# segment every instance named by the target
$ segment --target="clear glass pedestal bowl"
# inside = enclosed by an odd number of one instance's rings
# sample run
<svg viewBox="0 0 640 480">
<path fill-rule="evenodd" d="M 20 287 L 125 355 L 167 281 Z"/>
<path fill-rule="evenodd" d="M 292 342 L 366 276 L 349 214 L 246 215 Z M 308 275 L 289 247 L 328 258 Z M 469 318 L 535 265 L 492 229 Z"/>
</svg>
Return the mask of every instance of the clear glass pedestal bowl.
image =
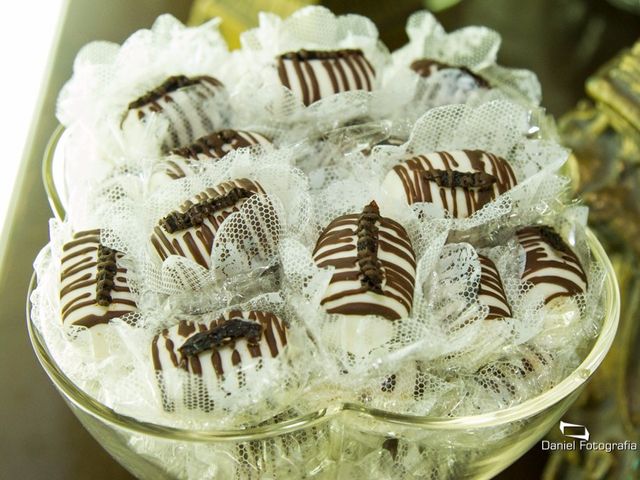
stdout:
<svg viewBox="0 0 640 480">
<path fill-rule="evenodd" d="M 549 390 L 513 407 L 474 416 L 441 418 L 404 415 L 372 409 L 349 403 L 330 405 L 318 411 L 266 425 L 238 430 L 188 430 L 140 421 L 121 414 L 100 403 L 77 387 L 55 362 L 40 332 L 32 322 L 29 301 L 27 305 L 28 329 L 35 353 L 46 372 L 70 408 L 89 432 L 114 458 L 139 479 L 201 478 L 224 479 L 487 479 L 502 471 L 540 440 L 548 431 L 557 426 L 564 413 L 575 400 L 610 348 L 617 328 L 620 306 L 618 286 L 612 266 L 602 246 L 592 232 L 587 231 L 588 242 L 594 258 L 605 270 L 603 294 L 604 318 L 599 332 L 582 363 L 566 378 Z M 51 186 L 51 158 L 45 160 L 45 180 Z M 50 195 L 52 206 L 61 200 Z"/>
</svg>

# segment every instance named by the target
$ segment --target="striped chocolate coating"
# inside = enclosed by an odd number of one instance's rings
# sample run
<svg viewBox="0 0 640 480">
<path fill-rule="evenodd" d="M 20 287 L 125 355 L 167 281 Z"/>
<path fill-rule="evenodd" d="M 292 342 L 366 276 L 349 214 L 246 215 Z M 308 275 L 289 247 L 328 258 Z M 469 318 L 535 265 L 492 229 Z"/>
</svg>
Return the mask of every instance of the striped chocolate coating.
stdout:
<svg viewBox="0 0 640 480">
<path fill-rule="evenodd" d="M 512 312 L 506 296 L 500 275 L 493 261 L 484 255 L 478 254 L 481 268 L 480 284 L 478 290 L 478 301 L 481 305 L 485 305 L 489 308 L 489 312 L 485 320 L 493 320 L 512 316 Z"/>
<path fill-rule="evenodd" d="M 467 218 L 491 201 L 517 184 L 515 174 L 506 160 L 494 154 L 479 150 L 463 150 L 447 152 L 443 151 L 424 154 L 405 160 L 396 166 L 386 175 L 382 188 L 391 196 L 399 200 L 403 199 L 408 203 L 427 202 L 436 204 L 449 212 L 454 218 Z"/>
<path fill-rule="evenodd" d="M 248 197 L 242 197 L 225 206 L 214 211 L 202 211 L 203 205 L 215 199 L 219 199 L 223 201 L 239 189 L 245 192 L 247 196 L 253 194 L 265 194 L 262 188 L 257 182 L 244 178 L 224 182 L 214 187 L 208 188 L 183 204 L 179 209 L 160 220 L 155 227 L 150 239 L 151 245 L 162 262 L 171 255 L 178 255 L 192 260 L 206 268 L 211 267 L 211 255 L 217 230 L 227 217 L 233 213 L 239 210 Z M 193 212 L 200 217 L 201 223 L 184 229 L 180 228 L 171 231 L 167 230 L 167 220 L 172 216 Z"/>
<path fill-rule="evenodd" d="M 287 344 L 287 324 L 275 314 L 263 311 L 249 311 L 231 310 L 207 324 L 181 320 L 178 324 L 163 330 L 152 339 L 151 352 L 154 370 L 162 375 L 157 375 L 161 382 L 160 388 L 164 396 L 163 401 L 166 409 L 178 401 L 192 407 L 211 404 L 210 397 L 221 391 L 230 395 L 253 382 L 259 381 L 265 370 L 276 365 Z M 259 325 L 261 330 L 260 337 L 256 342 L 241 338 L 237 338 L 222 345 L 205 350 L 193 356 L 184 356 L 180 349 L 190 339 L 202 332 L 211 331 L 224 325 L 228 322 L 239 319 Z M 193 374 L 193 382 L 181 383 L 177 389 L 172 382 L 178 382 L 180 377 L 175 374 L 180 370 Z"/>
<path fill-rule="evenodd" d="M 466 75 L 474 81 L 478 88 L 489 88 L 490 86 L 489 82 L 485 79 L 464 66 L 453 66 L 436 60 L 424 58 L 413 61 L 409 67 L 419 75 L 426 78 L 439 71 L 447 69 L 460 71 L 460 75 Z"/>
<path fill-rule="evenodd" d="M 61 262 L 60 291 L 61 316 L 64 325 L 82 326 L 88 328 L 107 323 L 111 320 L 137 310 L 136 303 L 127 283 L 127 269 L 118 265 L 118 260 L 122 257 L 122 253 L 107 249 L 100 244 L 100 229 L 76 232 L 70 241 L 63 245 Z"/>
<path fill-rule="evenodd" d="M 314 51 L 302 50 L 282 54 L 277 57 L 277 70 L 281 83 L 292 91 L 306 106 L 326 97 L 341 92 L 356 90 L 372 91 L 375 78 L 375 71 L 360 49 L 343 49 L 330 51 Z"/>
<path fill-rule="evenodd" d="M 271 142 L 263 136 L 255 132 L 226 129 L 198 138 L 195 142 L 188 146 L 172 150 L 171 155 L 167 161 L 167 167 L 164 173 L 171 179 L 177 179 L 193 174 L 193 168 L 194 162 L 209 160 L 216 160 L 221 159 L 228 153 L 232 151 L 256 145 L 271 145 Z"/>
<path fill-rule="evenodd" d="M 314 261 L 319 268 L 334 267 L 334 273 L 321 303 L 327 312 L 348 315 L 378 315 L 391 320 L 407 317 L 412 307 L 416 272 L 416 258 L 407 232 L 397 221 L 377 215 L 371 218 L 373 224 L 369 236 L 365 237 L 366 242 L 372 241 L 375 253 L 373 274 L 367 279 L 371 263 L 367 257 L 363 258 L 362 226 L 367 216 L 377 212 L 377 205 L 373 202 L 360 214 L 351 214 L 338 217 L 328 225 L 319 237 L 313 253 Z"/>
<path fill-rule="evenodd" d="M 525 264 L 521 276 L 522 281 L 533 285 L 532 291 L 542 296 L 546 305 L 559 297 L 570 297 L 587 292 L 588 285 L 587 276 L 577 256 L 560 236 L 550 226 L 534 225 L 522 228 L 516 232 L 517 238 L 525 252 Z"/>
<path fill-rule="evenodd" d="M 220 128 L 223 118 L 227 113 L 202 108 L 202 103 L 224 92 L 224 85 L 218 80 L 210 76 L 186 77 L 181 75 L 168 78 L 163 84 L 130 103 L 127 111 L 124 116 L 121 126 L 124 132 L 144 130 L 144 125 L 155 116 L 163 116 L 168 122 L 169 126 L 166 137 L 162 139 L 162 152 L 189 144 L 199 137 Z"/>
</svg>

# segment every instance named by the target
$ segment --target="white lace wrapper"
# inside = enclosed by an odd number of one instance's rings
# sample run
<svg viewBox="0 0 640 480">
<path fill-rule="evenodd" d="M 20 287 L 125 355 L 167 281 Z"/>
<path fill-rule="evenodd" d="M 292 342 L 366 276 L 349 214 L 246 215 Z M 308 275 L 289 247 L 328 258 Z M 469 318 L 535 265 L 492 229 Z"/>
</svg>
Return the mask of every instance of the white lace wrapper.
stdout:
<svg viewBox="0 0 640 480">
<path fill-rule="evenodd" d="M 428 109 L 442 105 L 464 103 L 477 104 L 496 99 L 509 98 L 530 106 L 538 105 L 541 98 L 541 88 L 536 76 L 528 70 L 510 69 L 497 65 L 497 55 L 501 41 L 499 33 L 485 27 L 471 26 L 447 34 L 432 14 L 426 11 L 415 12 L 408 20 L 406 28 L 409 41 L 405 46 L 393 52 L 391 66 L 386 69 L 383 84 L 384 95 L 380 96 L 385 100 L 379 107 L 385 116 L 395 118 L 399 132 L 408 127 Z M 424 78 L 411 69 L 412 62 L 427 59 L 451 66 L 453 68 L 436 71 Z M 488 83 L 488 87 L 481 86 L 470 74 L 455 67 L 467 69 Z"/>
<path fill-rule="evenodd" d="M 568 151 L 550 138 L 544 138 L 530 132 L 538 130 L 531 122 L 530 111 L 518 104 L 504 100 L 496 100 L 474 107 L 467 105 L 453 105 L 440 107 L 430 110 L 416 122 L 408 142 L 398 147 L 374 147 L 371 156 L 373 160 L 361 159 L 370 167 L 369 178 L 375 176 L 382 185 L 381 208 L 388 208 L 390 212 L 398 205 L 398 192 L 386 189 L 383 181 L 395 165 L 414 156 L 440 151 L 449 152 L 466 149 L 486 151 L 505 159 L 515 174 L 517 184 L 467 218 L 451 218 L 451 230 L 460 231 L 459 238 L 473 236 L 473 229 L 483 225 L 488 226 L 496 221 L 522 223 L 531 222 L 539 215 L 556 204 L 569 180 L 558 175 L 558 171 L 567 159 Z M 450 218 L 450 213 L 437 203 L 422 203 L 427 218 Z"/>
<path fill-rule="evenodd" d="M 356 15 L 336 16 L 324 7 L 306 7 L 284 20 L 274 14 L 260 13 L 259 26 L 242 34 L 241 39 L 243 48 L 232 54 L 231 69 L 237 76 L 231 102 L 238 108 L 238 117 L 273 125 L 275 123 L 286 129 L 285 136 L 287 142 L 295 142 L 360 117 L 366 117 L 369 113 L 372 94 L 363 90 L 354 90 L 327 96 L 307 107 L 287 88 L 283 86 L 278 76 L 276 61 L 278 55 L 299 50 L 326 50 L 357 49 L 361 50 L 375 72 L 375 78 L 370 89 L 376 91 L 380 77 L 388 61 L 388 51 L 379 40 L 377 28 L 369 19 Z"/>
<path fill-rule="evenodd" d="M 61 123 L 73 132 L 70 148 L 84 154 L 69 152 L 64 162 L 68 185 L 79 185 L 91 180 L 100 181 L 115 167 L 136 164 L 138 157 L 158 152 L 160 138 L 167 133 L 167 121 L 156 116 L 134 131 L 123 132 L 122 125 L 129 104 L 174 75 L 196 76 L 209 75 L 226 84 L 225 67 L 228 55 L 227 46 L 218 30 L 219 19 L 214 19 L 198 27 L 188 28 L 170 15 L 161 15 L 150 29 L 138 31 L 121 45 L 108 42 L 94 42 L 84 46 L 75 59 L 73 76 L 64 86 L 58 99 L 57 115 Z M 218 120 L 212 121 L 226 127 L 231 121 L 228 100 L 223 88 L 220 93 L 199 104 L 200 111 L 216 112 Z"/>
</svg>

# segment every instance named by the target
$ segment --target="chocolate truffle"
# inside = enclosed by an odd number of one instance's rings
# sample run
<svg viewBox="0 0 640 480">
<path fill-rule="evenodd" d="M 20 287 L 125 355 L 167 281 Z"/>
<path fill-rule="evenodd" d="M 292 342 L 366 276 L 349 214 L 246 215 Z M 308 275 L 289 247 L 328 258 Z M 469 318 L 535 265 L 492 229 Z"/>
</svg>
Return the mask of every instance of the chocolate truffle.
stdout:
<svg viewBox="0 0 640 480">
<path fill-rule="evenodd" d="M 147 124 L 159 117 L 167 121 L 168 127 L 165 137 L 161 139 L 162 143 L 161 148 L 163 152 L 189 144 L 199 137 L 222 127 L 229 108 L 224 101 L 222 108 L 217 109 L 205 104 L 215 97 L 219 100 L 226 96 L 223 84 L 215 78 L 208 76 L 187 77 L 183 75 L 177 75 L 169 78 L 156 88 L 130 103 L 122 122 L 122 128 L 126 135 L 130 132 L 144 135 Z"/>
<path fill-rule="evenodd" d="M 375 78 L 375 71 L 360 49 L 343 49 L 342 50 L 320 51 L 300 50 L 296 52 L 285 53 L 277 57 L 277 69 L 281 83 L 292 91 L 305 105 L 309 105 L 321 99 L 337 93 L 353 90 L 361 90 L 372 91 Z"/>
<path fill-rule="evenodd" d="M 195 142 L 188 146 L 172 150 L 170 159 L 167 162 L 166 175 L 173 179 L 183 178 L 191 173 L 193 163 L 199 161 L 211 159 L 215 160 L 223 158 L 226 154 L 232 151 L 256 145 L 271 145 L 271 142 L 263 136 L 254 132 L 226 129 L 198 138 Z"/>
<path fill-rule="evenodd" d="M 512 316 L 512 314 L 499 273 L 493 261 L 487 257 L 479 254 L 478 257 L 480 262 L 481 268 L 480 284 L 478 290 L 478 302 L 482 305 L 488 306 L 489 310 L 486 320 L 493 320 Z"/>
<path fill-rule="evenodd" d="M 121 253 L 100 244 L 100 229 L 76 232 L 70 241 L 64 245 L 61 262 L 60 291 L 61 317 L 65 325 L 92 327 L 107 323 L 111 320 L 137 310 L 135 299 L 128 286 L 127 270 L 118 264 L 122 257 Z"/>
<path fill-rule="evenodd" d="M 588 285 L 586 274 L 577 256 L 560 236 L 552 227 L 541 225 L 536 225 L 523 228 L 517 231 L 516 235 L 525 252 L 525 264 L 521 276 L 522 281 L 533 285 L 532 291 L 542 296 L 546 305 L 555 299 L 563 297 L 570 297 L 586 292 Z"/>
<path fill-rule="evenodd" d="M 427 202 L 435 204 L 446 210 L 455 218 L 467 218 L 491 201 L 517 184 L 515 174 L 506 160 L 494 154 L 479 150 L 462 150 L 447 152 L 443 151 L 419 155 L 404 161 L 394 167 L 387 175 L 382 185 L 387 194 L 396 199 L 403 199 L 409 204 L 420 202 Z"/>
<path fill-rule="evenodd" d="M 313 259 L 317 266 L 322 268 L 331 267 L 335 269 L 327 290 L 321 303 L 327 312 L 348 315 L 378 315 L 390 320 L 400 319 L 409 315 L 413 300 L 416 270 L 416 259 L 408 234 L 400 224 L 393 220 L 381 216 L 376 202 L 372 202 L 360 213 L 345 215 L 337 218 L 327 226 L 320 236 L 313 252 Z"/>
<path fill-rule="evenodd" d="M 151 243 L 160 259 L 164 261 L 170 255 L 179 255 L 192 260 L 206 268 L 210 267 L 212 251 L 217 230 L 226 218 L 233 213 L 239 211 L 243 203 L 253 195 L 266 193 L 258 183 L 248 179 L 236 179 L 231 181 L 223 182 L 215 187 L 206 189 L 159 221 L 150 239 Z"/>
<path fill-rule="evenodd" d="M 232 310 L 207 324 L 182 320 L 176 325 L 164 330 L 154 337 L 151 343 L 153 366 L 158 375 L 165 408 L 170 409 L 174 402 L 181 401 L 190 408 L 213 406 L 210 398 L 224 394 L 231 394 L 258 381 L 266 370 L 274 367 L 287 344 L 287 324 L 275 314 L 262 311 L 246 311 Z M 180 380 L 179 370 L 193 374 L 190 380 Z"/>
</svg>

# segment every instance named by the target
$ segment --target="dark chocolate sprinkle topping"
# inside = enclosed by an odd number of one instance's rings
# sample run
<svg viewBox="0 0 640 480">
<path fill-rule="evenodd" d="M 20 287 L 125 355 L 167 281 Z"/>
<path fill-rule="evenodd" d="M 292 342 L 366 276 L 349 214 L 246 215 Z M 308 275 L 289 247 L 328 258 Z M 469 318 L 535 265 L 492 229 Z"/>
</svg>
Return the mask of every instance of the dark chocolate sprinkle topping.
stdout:
<svg viewBox="0 0 640 480">
<path fill-rule="evenodd" d="M 260 323 L 245 320 L 241 318 L 232 318 L 227 321 L 209 330 L 197 333 L 191 337 L 178 349 L 183 357 L 183 362 L 188 357 L 193 357 L 204 351 L 216 349 L 226 346 L 234 346 L 237 339 L 245 338 L 250 346 L 258 345 L 262 334 L 262 327 Z"/>
<path fill-rule="evenodd" d="M 213 158 L 212 152 L 221 153 L 222 147 L 226 144 L 232 144 L 236 142 L 239 148 L 252 145 L 235 130 L 229 129 L 225 129 L 202 137 L 198 139 L 192 144 L 188 146 L 172 150 L 171 153 L 175 154 L 184 158 L 198 159 L 198 154 L 204 154 Z"/>
<path fill-rule="evenodd" d="M 96 302 L 98 305 L 108 307 L 112 301 L 111 292 L 115 284 L 114 281 L 117 271 L 116 258 L 117 251 L 101 245 L 98 246 L 97 278 L 96 289 Z"/>
<path fill-rule="evenodd" d="M 129 110 L 141 107 L 149 103 L 154 102 L 179 89 L 197 84 L 202 82 L 206 82 L 214 86 L 219 87 L 223 84 L 218 80 L 209 76 L 202 76 L 188 77 L 184 75 L 178 75 L 176 76 L 172 76 L 167 79 L 159 86 L 127 105 Z"/>
<path fill-rule="evenodd" d="M 552 227 L 544 225 L 530 227 L 529 226 L 530 230 L 536 230 L 542 239 L 558 252 L 567 253 L 571 255 L 574 255 L 572 251 L 566 243 L 562 238 Z"/>
<path fill-rule="evenodd" d="M 446 187 L 451 188 L 458 187 L 466 189 L 470 189 L 487 190 L 491 189 L 493 184 L 497 182 L 497 178 L 494 176 L 485 172 L 464 172 L 449 170 L 441 170 L 436 169 L 432 170 L 427 170 L 422 173 L 423 178 L 428 181 L 434 181 L 440 187 Z"/>
<path fill-rule="evenodd" d="M 374 200 L 369 205 L 365 206 L 362 213 L 358 216 L 357 239 L 357 261 L 362 275 L 361 282 L 364 287 L 371 291 L 382 294 L 382 283 L 384 276 L 380 262 L 378 258 L 378 237 L 379 231 L 376 223 L 381 221 L 379 208 Z"/>
<path fill-rule="evenodd" d="M 214 215 L 218 211 L 233 206 L 240 200 L 249 198 L 257 192 L 238 187 L 234 187 L 226 193 L 203 201 L 195 204 L 188 208 L 185 212 L 177 211 L 172 212 L 161 220 L 161 224 L 168 233 L 173 233 L 193 227 L 201 225 L 208 216 Z"/>
<path fill-rule="evenodd" d="M 319 50 L 305 50 L 303 49 L 298 51 L 287 52 L 278 56 L 283 59 L 304 61 L 307 60 L 313 60 L 332 59 L 364 55 L 361 49 L 349 49 L 329 50 L 325 51 Z"/>
<path fill-rule="evenodd" d="M 411 63 L 410 68 L 423 77 L 427 77 L 431 75 L 433 70 L 438 71 L 448 69 L 457 69 L 471 76 L 476 82 L 479 87 L 484 88 L 490 88 L 490 84 L 486 79 L 470 70 L 469 68 L 462 66 L 455 66 L 451 65 L 431 59 L 424 58 L 416 60 Z"/>
</svg>

